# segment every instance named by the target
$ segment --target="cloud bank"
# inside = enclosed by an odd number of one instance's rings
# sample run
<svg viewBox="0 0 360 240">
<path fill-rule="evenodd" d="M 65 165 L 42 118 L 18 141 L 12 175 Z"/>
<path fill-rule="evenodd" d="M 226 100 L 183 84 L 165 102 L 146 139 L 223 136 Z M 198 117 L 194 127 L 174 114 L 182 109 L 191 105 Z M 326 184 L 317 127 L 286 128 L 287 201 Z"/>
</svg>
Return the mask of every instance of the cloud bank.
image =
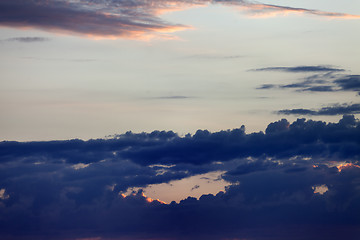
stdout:
<svg viewBox="0 0 360 240">
<path fill-rule="evenodd" d="M 42 0 L 38 1 L 32 0 L 5 0 L 0 2 L 0 26 L 25 29 L 34 28 L 53 32 L 78 35 L 99 38 L 128 38 L 147 39 L 154 36 L 167 37 L 172 37 L 164 34 L 191 28 L 191 26 L 171 23 L 158 17 L 165 12 L 182 10 L 193 7 L 200 6 L 206 6 L 210 4 L 220 4 L 239 9 L 251 16 L 262 17 L 268 17 L 278 15 L 284 15 L 291 13 L 308 14 L 331 18 L 360 18 L 360 16 L 341 13 L 326 12 L 301 8 L 294 8 L 286 6 L 263 4 L 251 1 L 237 0 L 232 1 L 214 0 L 78 0 L 74 1 L 70 0 L 58 0 L 52 1 Z"/>
<path fill-rule="evenodd" d="M 0 142 L 0 238 L 5 239 L 70 239 L 211 239 L 336 239 L 343 238 L 355 240 L 360 232 L 360 194 L 358 190 L 360 186 L 360 121 L 348 114 L 337 123 L 299 119 L 291 123 L 284 119 L 269 124 L 264 132 L 245 134 L 245 127 L 212 133 L 206 130 L 199 130 L 193 135 L 179 136 L 174 132 L 158 131 L 137 134 L 129 132 L 106 139 L 38 142 Z M 222 178 L 232 184 L 225 191 L 214 195 L 206 194 L 198 199 L 189 197 L 178 203 L 166 203 L 146 197 L 141 190 L 128 196 L 121 194 L 131 187 L 145 187 L 150 184 L 163 183 L 218 170 L 224 171 Z"/>
</svg>

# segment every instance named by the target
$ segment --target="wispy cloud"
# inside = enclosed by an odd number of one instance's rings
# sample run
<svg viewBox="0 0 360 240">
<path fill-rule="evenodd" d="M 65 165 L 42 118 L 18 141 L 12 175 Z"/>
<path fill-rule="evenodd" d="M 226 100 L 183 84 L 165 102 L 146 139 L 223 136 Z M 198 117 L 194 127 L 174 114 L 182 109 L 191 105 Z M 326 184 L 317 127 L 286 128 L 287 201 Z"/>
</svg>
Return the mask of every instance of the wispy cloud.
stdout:
<svg viewBox="0 0 360 240">
<path fill-rule="evenodd" d="M 26 1 L 22 0 L 4 0 L 0 2 L 0 26 L 20 28 L 24 29 L 33 28 L 69 34 L 74 34 L 97 38 L 128 38 L 147 39 L 156 36 L 164 38 L 174 38 L 167 33 L 193 28 L 191 26 L 171 23 L 164 20 L 159 17 L 163 13 L 171 11 L 178 11 L 198 6 L 206 6 L 210 4 L 220 4 L 235 8 L 252 16 L 263 17 L 267 17 L 292 13 L 308 14 L 331 18 L 359 18 L 360 16 L 341 13 L 326 12 L 301 8 L 294 8 L 286 6 L 263 4 L 251 1 L 239 0 L 232 0 L 228 1 L 220 0 L 105 0 L 76 0 L 78 1 L 66 0 L 49 1 L 43 0 L 38 1 L 30 0 Z"/>
</svg>

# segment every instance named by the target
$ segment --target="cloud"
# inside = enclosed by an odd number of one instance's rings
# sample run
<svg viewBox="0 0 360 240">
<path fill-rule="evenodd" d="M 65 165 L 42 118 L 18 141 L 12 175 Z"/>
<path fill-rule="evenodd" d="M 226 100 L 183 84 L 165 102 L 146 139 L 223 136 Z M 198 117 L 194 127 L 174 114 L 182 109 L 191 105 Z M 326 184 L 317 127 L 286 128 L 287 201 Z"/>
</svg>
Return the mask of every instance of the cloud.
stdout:
<svg viewBox="0 0 360 240">
<path fill-rule="evenodd" d="M 338 104 L 330 106 L 321 108 L 322 109 L 314 110 L 300 108 L 298 109 L 286 109 L 277 111 L 278 114 L 293 115 L 311 115 L 316 116 L 316 115 L 320 116 L 321 115 L 337 115 L 352 114 L 356 114 L 360 113 L 360 104 L 343 104 L 341 105 Z"/>
<path fill-rule="evenodd" d="M 137 134 L 129 132 L 106 139 L 35 142 L 0 142 L 0 238 L 12 240 L 45 239 L 109 239 L 162 240 L 202 239 L 268 239 L 268 235 L 280 240 L 293 238 L 302 239 L 356 239 L 359 233 L 360 218 L 357 214 L 360 210 L 360 170 L 359 166 L 360 154 L 360 122 L 353 116 L 345 116 L 336 123 L 299 119 L 291 123 L 284 119 L 269 124 L 265 132 L 246 134 L 244 127 L 212 133 L 206 130 L 199 130 L 193 135 L 179 136 L 173 132 L 159 131 Z M 142 190 L 125 197 L 122 193 L 131 187 L 143 188 L 152 184 L 163 183 L 220 170 L 224 172 L 221 178 L 232 184 L 223 192 L 202 195 L 199 199 L 189 197 L 177 203 L 173 202 L 168 204 L 146 197 Z M 193 190 L 200 191 L 199 183 L 193 182 Z"/>
<path fill-rule="evenodd" d="M 336 72 L 345 71 L 344 69 L 332 67 L 332 66 L 319 65 L 317 66 L 305 66 L 285 67 L 271 67 L 254 69 L 251 71 L 276 71 L 291 72 L 295 73 L 300 72 Z"/>
<path fill-rule="evenodd" d="M 34 28 L 64 33 L 78 34 L 83 36 L 113 38 L 114 37 L 122 37 L 129 38 L 142 37 L 147 33 L 154 33 L 171 32 L 188 28 L 189 27 L 179 24 L 171 24 L 158 18 L 156 12 L 160 6 L 155 6 L 151 7 L 151 2 L 143 1 L 83 1 L 39 1 L 29 1 L 16 0 L 12 1 L 1 1 L 0 6 L 0 15 L 1 13 L 0 24 L 3 26 L 21 28 Z"/>
<path fill-rule="evenodd" d="M 251 15 L 255 17 L 265 18 L 277 16 L 282 15 L 282 16 L 290 14 L 306 14 L 313 15 L 330 18 L 352 19 L 356 19 L 360 18 L 360 15 L 354 15 L 350 14 L 333 12 L 329 12 L 317 10 L 302 8 L 298 8 L 285 6 L 266 4 L 258 3 L 254 1 L 238 1 L 241 2 L 241 9 L 247 12 Z M 229 2 L 234 2 L 233 0 Z"/>
<path fill-rule="evenodd" d="M 320 66 L 306 66 L 284 67 L 273 67 L 254 69 L 250 71 L 275 71 L 295 73 L 309 73 L 318 72 L 304 78 L 299 82 L 287 84 L 263 84 L 255 89 L 294 89 L 299 92 L 328 92 L 351 91 L 355 91 L 360 93 L 360 75 L 351 75 L 338 73 L 345 71 L 345 69 L 319 65 Z"/>
<path fill-rule="evenodd" d="M 292 157 L 303 154 L 331 159 L 338 157 L 353 159 L 359 158 L 360 150 L 355 148 L 358 143 L 354 140 L 359 132 L 360 122 L 352 116 L 351 123 L 343 124 L 343 120 L 335 124 L 329 124 L 303 119 L 299 119 L 291 124 L 285 120 L 280 121 L 269 124 L 265 132 L 246 134 L 244 125 L 240 128 L 212 133 L 206 130 L 199 130 L 193 135 L 188 134 L 182 137 L 170 131 L 155 131 L 151 133 L 137 133 L 128 132 L 109 139 L 98 139 L 86 141 L 78 140 L 39 142 L 0 142 L 0 162 L 9 162 L 19 159 L 23 161 L 38 162 L 43 159 L 54 163 L 63 162 L 70 164 L 84 163 L 82 164 L 97 163 L 103 160 L 120 162 L 127 160 L 143 166 L 151 166 L 155 164 L 169 165 L 176 164 L 188 164 L 199 165 L 212 163 L 220 159 L 222 162 L 240 158 L 265 156 L 278 158 L 287 157 Z M 337 136 L 336 140 L 332 140 L 333 130 L 337 135 L 339 130 L 345 134 Z M 347 147 L 351 148 L 355 151 L 346 151 Z"/>
<path fill-rule="evenodd" d="M 166 96 L 158 97 L 158 99 L 187 99 L 192 97 L 177 95 L 173 95 L 175 96 Z"/>
<path fill-rule="evenodd" d="M 43 42 L 51 40 L 49 38 L 39 37 L 16 37 L 12 38 L 9 38 L 4 41 L 9 41 L 13 42 L 14 41 L 25 43 L 42 42 Z"/>
<path fill-rule="evenodd" d="M 153 37 L 174 38 L 166 33 L 192 28 L 186 25 L 170 23 L 158 17 L 163 13 L 171 11 L 177 11 L 198 6 L 206 6 L 210 4 L 221 4 L 241 10 L 253 16 L 267 17 L 281 14 L 296 13 L 303 13 L 325 17 L 334 18 L 359 18 L 360 16 L 341 13 L 326 12 L 301 8 L 297 8 L 257 3 L 252 1 L 236 0 L 232 1 L 214 0 L 147 0 L 80 0 L 76 1 L 66 0 L 48 1 L 44 0 L 38 1 L 31 0 L 27 1 L 19 0 L 5 0 L 0 2 L 0 26 L 25 29 L 32 28 L 61 33 L 70 34 L 99 38 L 128 38 L 147 39 Z"/>
<path fill-rule="evenodd" d="M 184 58 L 206 59 L 216 60 L 220 59 L 224 60 L 235 59 L 243 58 L 246 56 L 240 55 L 233 55 L 215 54 L 197 54 L 193 55 L 190 55 Z"/>
<path fill-rule="evenodd" d="M 342 90 L 349 91 L 360 91 L 360 75 L 348 75 L 334 81 L 334 83 L 338 85 Z"/>
</svg>

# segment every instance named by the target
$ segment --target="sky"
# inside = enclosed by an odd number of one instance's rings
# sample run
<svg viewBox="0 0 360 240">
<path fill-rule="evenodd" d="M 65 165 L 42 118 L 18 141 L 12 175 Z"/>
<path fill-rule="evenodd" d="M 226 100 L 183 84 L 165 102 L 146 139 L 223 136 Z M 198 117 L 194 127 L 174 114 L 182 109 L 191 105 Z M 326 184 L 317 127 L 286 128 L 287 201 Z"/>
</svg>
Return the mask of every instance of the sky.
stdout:
<svg viewBox="0 0 360 240">
<path fill-rule="evenodd" d="M 360 231 L 360 177 L 360 46 L 360 2 L 356 0 L 335 1 L 331 0 L 253 1 L 237 0 L 1 0 L 0 9 L 0 238 L 6 240 L 180 240 L 205 239 L 214 240 L 357 239 Z"/>
</svg>

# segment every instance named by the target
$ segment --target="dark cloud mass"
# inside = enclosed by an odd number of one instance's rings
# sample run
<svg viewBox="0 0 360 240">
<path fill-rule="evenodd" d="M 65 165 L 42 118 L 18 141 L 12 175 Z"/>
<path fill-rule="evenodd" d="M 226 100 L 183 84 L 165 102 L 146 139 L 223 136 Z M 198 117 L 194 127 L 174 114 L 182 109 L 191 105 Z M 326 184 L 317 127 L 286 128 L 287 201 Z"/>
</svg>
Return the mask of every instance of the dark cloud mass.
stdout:
<svg viewBox="0 0 360 240">
<path fill-rule="evenodd" d="M 239 0 L 228 1 L 218 0 L 80 0 L 76 1 L 64 0 L 49 1 L 45 0 L 2 0 L 0 3 L 0 26 L 20 28 L 33 28 L 70 34 L 78 34 L 83 36 L 113 38 L 121 37 L 126 38 L 139 38 L 150 37 L 155 34 L 165 37 L 170 37 L 160 34 L 191 28 L 181 24 L 175 24 L 167 22 L 158 16 L 165 12 L 182 10 L 186 8 L 198 6 L 205 6 L 211 4 L 221 4 L 232 7 L 236 7 L 249 14 L 267 16 L 266 14 L 287 12 L 296 13 L 303 13 L 325 17 L 336 18 L 359 18 L 360 16 L 341 13 L 322 12 L 322 11 L 263 4 L 251 1 Z"/>
<path fill-rule="evenodd" d="M 341 105 L 337 104 L 339 105 L 328 106 L 330 107 L 324 107 L 320 109 L 316 110 L 304 109 L 303 108 L 297 109 L 289 109 L 281 110 L 277 112 L 278 114 L 293 115 L 337 115 L 352 114 L 356 114 L 360 113 L 360 104 L 345 104 Z"/>
<path fill-rule="evenodd" d="M 280 240 L 291 239 L 345 239 L 356 240 L 360 231 L 360 178 L 360 122 L 351 115 L 346 115 L 337 124 L 301 119 L 290 123 L 285 119 L 269 124 L 265 132 L 246 134 L 244 127 L 212 133 L 206 130 L 199 130 L 194 135 L 178 136 L 175 132 L 158 131 L 137 134 L 129 132 L 104 139 L 37 142 L 0 142 L 0 238 L 8 240 L 59 239 L 135 239 L 195 239 L 276 239 Z M 146 197 L 141 190 L 126 197 L 120 194 L 130 187 L 145 187 L 150 184 L 162 183 L 219 170 L 224 171 L 222 178 L 232 184 L 226 190 L 215 195 L 207 194 L 197 199 L 189 197 L 178 203 L 174 202 L 166 204 Z M 201 187 L 195 183 L 193 190 Z"/>
</svg>

